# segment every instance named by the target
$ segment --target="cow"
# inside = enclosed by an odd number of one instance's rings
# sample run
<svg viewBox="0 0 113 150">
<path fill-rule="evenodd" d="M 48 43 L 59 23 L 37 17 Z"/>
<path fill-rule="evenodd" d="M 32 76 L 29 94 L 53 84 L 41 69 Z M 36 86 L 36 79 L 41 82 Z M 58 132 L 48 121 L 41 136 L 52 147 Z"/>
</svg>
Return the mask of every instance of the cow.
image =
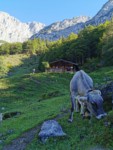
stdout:
<svg viewBox="0 0 113 150">
<path fill-rule="evenodd" d="M 91 115 L 95 115 L 97 119 L 101 119 L 104 116 L 106 116 L 106 114 L 103 109 L 103 99 L 101 95 L 101 92 L 97 91 L 99 92 L 94 92 L 93 89 L 93 81 L 91 77 L 86 73 L 82 70 L 80 70 L 77 66 L 76 71 L 76 72 L 72 79 L 71 78 L 70 84 L 70 88 L 71 102 L 72 106 L 71 109 L 71 113 L 70 117 L 68 121 L 71 122 L 73 121 L 73 116 L 74 110 L 77 112 L 79 112 L 78 102 L 80 103 L 81 107 L 81 114 L 85 115 L 84 114 L 84 106 L 86 106 L 89 111 Z"/>
</svg>

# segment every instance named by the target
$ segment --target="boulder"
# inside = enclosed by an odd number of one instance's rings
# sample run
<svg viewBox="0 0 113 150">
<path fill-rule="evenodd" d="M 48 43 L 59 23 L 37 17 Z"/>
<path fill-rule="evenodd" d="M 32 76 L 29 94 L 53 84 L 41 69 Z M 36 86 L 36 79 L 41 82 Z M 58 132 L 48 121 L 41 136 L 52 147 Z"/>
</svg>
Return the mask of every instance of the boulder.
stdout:
<svg viewBox="0 0 113 150">
<path fill-rule="evenodd" d="M 46 142 L 46 140 L 50 137 L 55 137 L 64 136 L 67 134 L 63 132 L 62 128 L 57 121 L 53 120 L 47 120 L 49 121 L 45 121 L 42 125 L 41 130 L 39 133 L 39 138 L 40 138 L 42 142 Z"/>
</svg>

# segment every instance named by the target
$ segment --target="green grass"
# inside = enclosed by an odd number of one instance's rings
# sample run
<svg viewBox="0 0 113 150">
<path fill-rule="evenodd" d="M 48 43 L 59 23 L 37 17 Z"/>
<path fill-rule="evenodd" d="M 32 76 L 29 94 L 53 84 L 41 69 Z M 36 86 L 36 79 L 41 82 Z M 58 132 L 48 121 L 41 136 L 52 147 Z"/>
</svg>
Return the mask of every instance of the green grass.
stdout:
<svg viewBox="0 0 113 150">
<path fill-rule="evenodd" d="M 91 124 L 89 120 L 82 120 L 80 115 L 79 114 L 75 115 L 74 122 L 71 124 L 67 123 L 68 115 L 59 121 L 59 122 L 62 126 L 65 133 L 67 133 L 67 135 L 66 137 L 58 138 L 52 138 L 48 140 L 46 144 L 42 144 L 38 138 L 38 133 L 37 135 L 33 142 L 27 147 L 27 150 L 39 150 L 37 149 L 46 150 L 60 150 L 58 149 L 65 150 L 91 150 L 89 149 L 97 146 L 97 145 L 102 147 L 102 144 L 104 148 L 107 147 L 108 147 L 112 150 L 113 146 L 112 141 L 113 135 L 113 129 L 108 128 L 110 127 L 105 127 L 103 123 L 103 121 L 99 121 L 93 118 L 92 122 Z"/>
<path fill-rule="evenodd" d="M 110 67 L 106 67 L 99 69 L 98 70 L 91 73 L 90 74 L 90 75 L 93 79 L 94 80 L 94 84 L 98 83 L 100 85 L 101 84 L 102 85 L 107 83 L 108 82 L 110 82 L 108 80 L 112 81 L 113 79 L 113 67 L 112 66 Z M 107 78 L 107 81 L 106 80 Z"/>
<path fill-rule="evenodd" d="M 0 140 L 2 140 L 2 144 L 0 144 L 0 149 L 7 144 L 12 140 L 22 135 L 22 133 L 39 125 L 45 120 L 51 119 L 60 114 L 64 111 L 70 109 L 71 106 L 69 92 L 69 84 L 71 77 L 72 79 L 73 74 L 69 74 L 63 73 L 65 74 L 51 73 L 40 73 L 32 74 L 32 69 L 37 67 L 37 61 L 36 56 L 30 58 L 29 56 L 24 57 L 16 55 L 17 63 L 13 63 L 13 58 L 8 58 L 12 64 L 11 70 L 12 75 L 6 78 L 0 79 L 0 110 L 3 114 L 11 112 L 22 112 L 18 116 L 7 119 L 0 123 Z M 75 113 L 74 116 L 74 122 L 71 124 L 67 122 L 69 115 L 68 113 L 64 118 L 57 120 L 62 126 L 64 131 L 67 135 L 66 137 L 58 138 L 52 138 L 48 140 L 46 144 L 42 144 L 38 138 L 38 130 L 37 135 L 33 141 L 28 145 L 27 150 L 60 150 L 87 150 L 91 147 L 99 145 L 108 148 L 113 149 L 113 141 L 112 143 L 113 135 L 113 124 L 112 120 L 113 112 L 110 111 L 108 117 L 104 119 L 99 121 L 93 118 L 92 123 L 87 119 L 83 120 L 79 114 Z M 108 67 L 97 71 L 90 74 L 92 77 L 95 83 L 99 83 L 105 84 L 104 78 L 107 76 L 111 77 L 113 80 L 113 67 Z M 107 121 L 111 123 L 106 127 L 104 124 Z"/>
<path fill-rule="evenodd" d="M 53 118 L 62 111 L 63 107 L 68 107 L 68 104 L 70 104 L 69 99 L 69 89 L 68 91 L 69 78 L 71 78 L 71 75 L 65 74 L 60 76 L 59 74 L 55 74 L 39 73 L 33 75 L 33 74 L 29 72 L 32 71 L 28 67 L 31 58 L 26 58 L 28 59 L 23 61 L 26 62 L 21 66 L 16 65 L 15 68 L 10 68 L 14 71 L 13 72 L 12 76 L 5 78 L 0 79 L 1 80 L 0 85 L 0 112 L 4 113 L 15 112 L 21 112 L 21 115 L 19 116 L 4 120 L 5 121 L 1 122 L 0 133 L 3 135 L 0 137 L 3 142 L 2 146 L 19 136 L 24 132 L 36 126 L 41 123 L 45 120 L 51 118 Z M 35 82 L 36 81 L 40 82 L 39 83 L 39 84 Z M 12 132 L 9 134 L 10 129 Z M 3 111 L 2 108 L 6 108 Z"/>
</svg>

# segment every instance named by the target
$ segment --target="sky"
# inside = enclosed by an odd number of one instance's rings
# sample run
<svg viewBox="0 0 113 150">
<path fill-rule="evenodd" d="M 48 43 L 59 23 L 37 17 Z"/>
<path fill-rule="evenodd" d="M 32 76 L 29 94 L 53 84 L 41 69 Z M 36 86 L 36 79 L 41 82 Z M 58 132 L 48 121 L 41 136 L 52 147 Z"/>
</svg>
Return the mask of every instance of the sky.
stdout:
<svg viewBox="0 0 113 150">
<path fill-rule="evenodd" d="M 88 16 L 93 17 L 102 7 L 108 0 L 0 0 L 0 11 L 6 12 L 20 20 L 22 22 L 30 22 L 34 21 L 43 23 L 46 25 L 48 25 L 54 22 L 61 21 L 65 19 L 70 19 L 74 17 L 81 16 Z"/>
</svg>

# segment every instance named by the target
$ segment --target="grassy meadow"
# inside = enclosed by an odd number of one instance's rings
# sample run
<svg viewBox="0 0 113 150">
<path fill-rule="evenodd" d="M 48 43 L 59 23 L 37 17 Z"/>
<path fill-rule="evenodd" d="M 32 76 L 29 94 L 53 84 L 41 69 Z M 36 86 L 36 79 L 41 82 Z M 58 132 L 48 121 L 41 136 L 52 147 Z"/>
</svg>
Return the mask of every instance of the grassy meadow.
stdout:
<svg viewBox="0 0 113 150">
<path fill-rule="evenodd" d="M 5 145 L 10 143 L 13 139 L 17 138 L 27 131 L 43 123 L 44 120 L 52 119 L 56 117 L 58 114 L 62 114 L 70 109 L 71 105 L 70 101 L 69 88 L 69 83 L 73 75 L 68 73 L 39 73 L 37 67 L 38 69 L 38 59 L 36 56 L 22 55 L 15 55 L 11 56 L 4 56 L 3 60 L 6 65 L 10 74 L 6 75 L 1 74 L 0 83 L 0 113 L 6 114 L 13 112 L 18 112 L 18 115 L 13 117 L 4 119 L 0 124 L 0 149 L 2 149 Z M 91 123 L 87 118 L 83 120 L 81 116 L 77 113 L 74 114 L 74 122 L 71 124 L 67 122 L 70 113 L 68 113 L 57 121 L 62 125 L 64 131 L 67 135 L 66 137 L 54 138 L 49 139 L 46 144 L 42 144 L 38 138 L 38 130 L 36 136 L 32 142 L 26 146 L 26 150 L 85 150 L 89 150 L 94 147 L 101 147 L 113 150 L 113 111 L 106 109 L 105 103 L 104 106 L 108 114 L 106 118 L 101 120 L 97 120 L 93 118 Z M 113 79 L 113 67 L 107 67 L 90 73 L 90 74 L 93 79 L 95 84 L 101 85 L 106 84 L 107 81 L 104 79 L 107 77 Z M 36 72 L 34 75 L 32 72 L 33 68 L 36 68 Z M 109 122 L 109 126 L 104 126 L 105 122 Z"/>
</svg>

